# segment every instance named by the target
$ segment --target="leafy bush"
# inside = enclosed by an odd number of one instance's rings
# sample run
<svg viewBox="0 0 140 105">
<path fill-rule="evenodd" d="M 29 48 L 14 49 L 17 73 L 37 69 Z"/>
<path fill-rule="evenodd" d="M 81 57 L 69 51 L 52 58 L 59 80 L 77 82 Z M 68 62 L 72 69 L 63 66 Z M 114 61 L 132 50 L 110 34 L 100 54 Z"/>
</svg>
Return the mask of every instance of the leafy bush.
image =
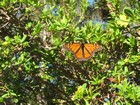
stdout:
<svg viewBox="0 0 140 105">
<path fill-rule="evenodd" d="M 83 105 L 100 105 L 98 104 L 110 105 L 114 104 L 121 105 L 125 104 L 129 105 L 134 104 L 140 104 L 140 84 L 139 79 L 140 75 L 140 52 L 139 48 L 140 44 L 140 3 L 136 0 L 132 0 L 126 3 L 124 1 L 114 0 L 101 0 L 89 6 L 88 1 L 84 0 L 77 1 L 75 0 L 44 1 L 30 0 L 19 0 L 18 2 L 15 0 L 2 0 L 0 3 L 0 13 L 1 11 L 0 20 L 1 25 L 0 28 L 0 71 L 0 104 L 25 104 L 50 105 L 54 104 Z M 99 43 L 103 48 L 93 56 L 90 60 L 82 62 L 75 59 L 70 52 L 64 50 L 63 45 L 67 43 L 77 42 L 82 43 L 83 41 L 86 43 Z"/>
</svg>

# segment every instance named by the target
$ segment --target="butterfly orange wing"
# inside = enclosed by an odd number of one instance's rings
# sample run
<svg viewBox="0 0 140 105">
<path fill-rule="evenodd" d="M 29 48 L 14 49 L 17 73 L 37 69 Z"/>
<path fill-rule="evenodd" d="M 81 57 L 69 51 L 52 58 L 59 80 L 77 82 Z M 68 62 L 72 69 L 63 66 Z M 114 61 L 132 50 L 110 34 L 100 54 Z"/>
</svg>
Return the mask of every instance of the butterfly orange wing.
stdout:
<svg viewBox="0 0 140 105">
<path fill-rule="evenodd" d="M 81 44 L 77 43 L 72 43 L 74 44 L 65 44 L 64 47 L 69 50 L 74 54 L 77 59 L 83 58 L 82 57 L 82 50 L 79 48 L 81 48 Z"/>
<path fill-rule="evenodd" d="M 93 54 L 101 49 L 101 46 L 97 44 L 84 44 L 84 58 L 88 60 L 89 59 L 91 58 Z"/>
<path fill-rule="evenodd" d="M 96 44 L 82 44 L 84 43 L 80 44 L 78 43 L 75 43 L 71 44 L 65 44 L 65 48 L 71 51 L 78 60 L 83 61 L 90 59 L 94 52 L 98 51 L 101 47 L 100 45 Z"/>
</svg>

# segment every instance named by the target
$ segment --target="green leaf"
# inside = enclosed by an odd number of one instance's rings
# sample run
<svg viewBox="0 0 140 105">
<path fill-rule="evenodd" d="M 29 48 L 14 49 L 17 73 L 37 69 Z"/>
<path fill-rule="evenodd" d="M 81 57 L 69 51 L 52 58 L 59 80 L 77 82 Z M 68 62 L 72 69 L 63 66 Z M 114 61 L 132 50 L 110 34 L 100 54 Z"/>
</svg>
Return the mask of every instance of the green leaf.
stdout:
<svg viewBox="0 0 140 105">
<path fill-rule="evenodd" d="M 31 22 L 29 22 L 27 23 L 25 28 L 28 29 L 32 27 L 33 23 Z"/>
<path fill-rule="evenodd" d="M 136 46 L 136 39 L 132 36 L 129 37 L 129 38 L 124 41 L 124 43 L 126 43 L 132 47 Z"/>
<path fill-rule="evenodd" d="M 115 103 L 121 100 L 122 97 L 118 97 L 115 99 Z"/>
<path fill-rule="evenodd" d="M 84 99 L 85 103 L 85 105 L 89 105 L 91 104 L 87 101 L 89 100 Z"/>
<path fill-rule="evenodd" d="M 2 97 L 0 97 L 0 102 L 3 102 L 4 101 Z"/>
<path fill-rule="evenodd" d="M 124 12 L 126 16 L 133 18 L 134 18 L 135 14 L 134 16 L 134 11 L 129 7 L 125 7 L 123 11 Z"/>
<path fill-rule="evenodd" d="M 6 36 L 5 39 L 8 43 L 11 39 L 9 36 Z"/>
<path fill-rule="evenodd" d="M 117 24 L 121 26 L 127 27 L 130 21 L 126 15 L 122 14 L 121 14 L 118 19 L 115 20 L 117 20 Z"/>
<path fill-rule="evenodd" d="M 14 99 L 14 101 L 16 104 L 19 100 L 18 99 Z"/>
<path fill-rule="evenodd" d="M 128 73 L 128 67 L 126 65 L 124 68 L 125 73 Z"/>
<path fill-rule="evenodd" d="M 23 43 L 27 37 L 27 35 L 24 35 L 20 42 Z"/>
<path fill-rule="evenodd" d="M 58 37 L 54 37 L 53 40 L 55 46 L 59 46 L 61 43 L 61 39 Z"/>
<path fill-rule="evenodd" d="M 87 84 L 86 83 L 81 86 L 79 86 L 77 90 L 73 96 L 72 100 L 73 99 L 74 100 L 83 98 L 83 96 L 85 93 L 86 88 Z"/>
<path fill-rule="evenodd" d="M 7 93 L 5 94 L 4 94 L 0 97 L 5 98 L 9 98 L 9 94 Z"/>
</svg>

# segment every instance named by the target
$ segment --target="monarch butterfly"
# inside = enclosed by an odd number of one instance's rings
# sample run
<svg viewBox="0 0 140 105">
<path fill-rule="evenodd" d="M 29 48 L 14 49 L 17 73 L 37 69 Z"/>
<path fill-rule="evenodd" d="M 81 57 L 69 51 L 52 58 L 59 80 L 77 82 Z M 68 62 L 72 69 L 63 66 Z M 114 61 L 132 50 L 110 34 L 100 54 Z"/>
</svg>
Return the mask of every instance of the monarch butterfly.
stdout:
<svg viewBox="0 0 140 105">
<path fill-rule="evenodd" d="M 85 61 L 91 58 L 94 53 L 100 49 L 101 49 L 101 46 L 97 44 L 88 44 L 80 43 L 82 44 L 77 43 L 73 43 L 71 44 L 65 44 L 64 47 L 69 50 L 74 54 L 75 58 L 76 58 L 80 61 Z"/>
</svg>

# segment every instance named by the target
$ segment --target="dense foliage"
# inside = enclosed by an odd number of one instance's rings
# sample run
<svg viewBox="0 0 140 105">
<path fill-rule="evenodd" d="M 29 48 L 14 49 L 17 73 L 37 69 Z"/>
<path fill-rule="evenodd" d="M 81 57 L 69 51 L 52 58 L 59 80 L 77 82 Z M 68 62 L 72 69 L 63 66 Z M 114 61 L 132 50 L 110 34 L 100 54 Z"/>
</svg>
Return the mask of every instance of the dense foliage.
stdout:
<svg viewBox="0 0 140 105">
<path fill-rule="evenodd" d="M 137 0 L 128 0 L 126 3 L 125 0 L 97 0 L 90 6 L 87 0 L 39 0 L 2 0 L 0 3 L 0 103 L 6 105 L 14 104 L 49 105 L 57 105 L 61 104 L 66 105 L 98 105 L 102 104 L 107 105 L 129 105 L 140 104 L 140 37 L 140 2 Z M 71 53 L 63 48 L 64 43 L 72 43 L 74 42 L 97 43 L 102 46 L 102 50 L 98 51 L 90 60 L 81 62 L 75 59 Z"/>
</svg>

